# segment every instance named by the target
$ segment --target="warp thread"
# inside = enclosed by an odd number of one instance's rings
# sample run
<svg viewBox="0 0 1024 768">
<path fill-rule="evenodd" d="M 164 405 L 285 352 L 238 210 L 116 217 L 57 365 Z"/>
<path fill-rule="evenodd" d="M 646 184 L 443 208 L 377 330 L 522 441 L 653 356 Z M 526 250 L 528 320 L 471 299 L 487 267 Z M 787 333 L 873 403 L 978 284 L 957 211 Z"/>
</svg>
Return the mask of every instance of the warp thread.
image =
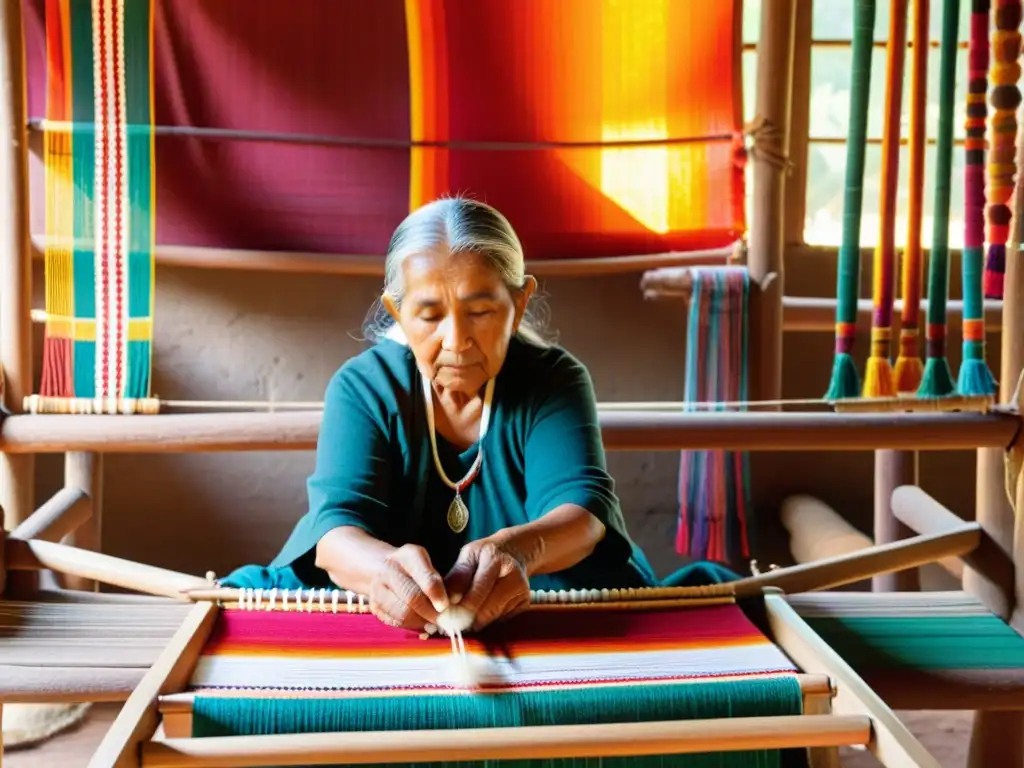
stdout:
<svg viewBox="0 0 1024 768">
<path fill-rule="evenodd" d="M 895 284 L 895 229 L 903 84 L 907 39 L 907 0 L 891 0 L 887 49 L 885 98 L 885 117 L 883 126 L 879 241 L 874 253 L 873 268 L 873 311 L 869 351 L 862 393 L 865 398 L 891 397 L 896 395 L 890 358 Z"/>
<path fill-rule="evenodd" d="M 949 286 L 949 217 L 951 206 L 951 183 L 953 150 L 954 100 L 959 26 L 960 0 L 944 0 L 940 48 L 939 101 L 936 152 L 936 165 L 932 239 L 928 276 L 928 303 L 926 329 L 926 357 L 923 375 L 918 394 L 922 397 L 944 397 L 955 392 L 955 384 L 947 356 L 947 306 Z"/>
<path fill-rule="evenodd" d="M 837 286 L 837 307 L 835 331 L 835 356 L 831 378 L 825 397 L 828 401 L 857 397 L 861 388 L 857 367 L 852 355 L 856 338 L 857 307 L 860 281 L 860 237 L 867 138 L 868 111 L 876 5 L 875 0 L 863 0 L 855 4 L 852 43 L 852 65 L 845 169 L 842 236 L 838 257 Z"/>
<path fill-rule="evenodd" d="M 985 361 L 985 339 L 982 278 L 984 249 L 986 194 L 985 184 L 987 97 L 988 87 L 990 0 L 972 0 L 968 54 L 968 85 L 965 128 L 965 230 L 962 263 L 963 301 L 962 360 L 957 384 L 960 395 L 993 394 L 997 385 Z"/>
<path fill-rule="evenodd" d="M 899 343 L 899 352 L 894 369 L 893 384 L 897 394 L 917 393 L 924 373 L 919 351 L 919 334 L 921 283 L 923 258 L 921 246 L 925 167 L 927 76 L 929 45 L 929 0 L 913 0 L 913 48 L 911 82 L 909 161 L 909 199 L 907 245 L 903 253 L 901 291 L 903 302 Z"/>
<path fill-rule="evenodd" d="M 1014 188 L 1016 169 L 1015 147 L 1018 129 L 1016 111 L 1021 102 L 1021 93 L 1018 87 L 1021 71 L 1019 60 L 1021 53 L 1021 0 L 995 0 L 995 31 L 992 37 L 991 53 L 994 61 L 988 73 L 992 88 L 989 98 L 993 110 L 989 126 L 992 144 L 988 161 L 988 255 L 983 279 L 984 297 L 994 299 L 1002 299 L 1005 273 L 1006 248 L 1012 214 L 1009 204 Z"/>
<path fill-rule="evenodd" d="M 750 286 L 749 274 L 745 268 L 694 269 L 687 334 L 684 410 L 696 410 L 688 403 L 741 402 L 748 400 L 748 313 Z M 692 557 L 732 563 L 750 557 L 747 511 L 749 507 L 749 456 L 744 452 L 711 450 L 682 452 L 679 481 L 679 517 L 676 546 L 678 552 Z"/>
</svg>

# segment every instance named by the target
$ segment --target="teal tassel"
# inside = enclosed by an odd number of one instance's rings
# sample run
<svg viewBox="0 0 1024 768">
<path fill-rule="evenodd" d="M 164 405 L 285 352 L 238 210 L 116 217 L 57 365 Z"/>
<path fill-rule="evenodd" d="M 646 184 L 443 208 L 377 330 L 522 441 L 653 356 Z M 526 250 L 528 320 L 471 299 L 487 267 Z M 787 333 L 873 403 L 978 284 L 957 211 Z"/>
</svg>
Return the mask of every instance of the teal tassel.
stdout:
<svg viewBox="0 0 1024 768">
<path fill-rule="evenodd" d="M 837 352 L 835 356 L 830 384 L 825 396 L 825 400 L 838 400 L 848 398 L 859 397 L 861 392 L 861 384 L 855 362 L 851 354 Z"/>
<path fill-rule="evenodd" d="M 951 395 L 957 388 L 946 356 L 941 357 L 930 357 L 926 359 L 924 369 L 922 381 L 917 394 L 921 397 L 941 397 Z"/>
<path fill-rule="evenodd" d="M 980 359 L 965 359 L 961 364 L 957 384 L 958 393 L 962 395 L 994 395 L 997 390 L 997 383 L 985 361 Z"/>
<path fill-rule="evenodd" d="M 605 724 L 737 717 L 802 715 L 802 695 L 796 677 L 785 677 L 734 681 L 622 686 L 589 686 L 563 691 L 536 690 L 495 693 L 344 698 L 244 698 L 196 695 L 193 706 L 192 737 L 203 737 L 284 734 L 530 726 L 539 725 Z M 782 768 L 785 751 L 767 750 L 670 756 L 500 761 L 507 768 L 743 768 Z M 496 764 L 497 760 L 483 763 L 434 763 L 434 768 L 467 768 Z"/>
</svg>

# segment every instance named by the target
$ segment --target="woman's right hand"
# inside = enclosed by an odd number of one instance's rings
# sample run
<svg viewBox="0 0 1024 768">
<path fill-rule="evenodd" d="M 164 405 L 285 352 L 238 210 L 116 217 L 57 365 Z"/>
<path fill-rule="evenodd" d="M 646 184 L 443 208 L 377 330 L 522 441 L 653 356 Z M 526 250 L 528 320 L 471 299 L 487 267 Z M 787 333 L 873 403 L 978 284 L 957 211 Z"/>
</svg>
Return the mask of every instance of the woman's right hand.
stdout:
<svg viewBox="0 0 1024 768">
<path fill-rule="evenodd" d="M 449 603 L 443 579 L 434 567 L 426 550 L 420 546 L 408 544 L 394 550 L 384 558 L 383 565 L 373 578 L 369 594 L 371 612 L 382 622 L 391 626 L 422 632 L 428 624 L 434 624 L 440 612 L 446 609 Z"/>
</svg>

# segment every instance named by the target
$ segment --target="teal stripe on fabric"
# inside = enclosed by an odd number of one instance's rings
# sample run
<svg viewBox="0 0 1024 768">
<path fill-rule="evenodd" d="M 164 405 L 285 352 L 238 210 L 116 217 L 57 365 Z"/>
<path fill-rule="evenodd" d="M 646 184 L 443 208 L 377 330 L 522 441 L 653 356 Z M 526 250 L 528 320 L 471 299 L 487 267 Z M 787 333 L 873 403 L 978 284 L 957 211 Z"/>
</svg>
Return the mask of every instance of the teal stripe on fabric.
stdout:
<svg viewBox="0 0 1024 768">
<path fill-rule="evenodd" d="M 94 241 L 95 145 L 92 11 L 90 0 L 69 0 L 72 91 L 72 117 L 74 124 L 72 139 L 72 171 L 76 191 L 73 221 L 73 297 L 75 318 L 95 319 L 97 315 Z M 95 377 L 97 344 L 92 341 L 76 341 L 73 346 L 73 371 L 74 393 L 76 397 L 90 398 L 96 395 Z"/>
<path fill-rule="evenodd" d="M 515 727 L 541 725 L 606 724 L 612 727 L 617 723 L 802 714 L 802 695 L 795 677 L 777 679 L 615 687 L 590 687 L 567 691 L 534 691 L 493 694 L 377 697 L 345 699 L 238 698 L 197 696 L 193 702 L 192 737 L 340 732 Z M 712 768 L 778 767 L 784 764 L 781 750 L 675 756 L 594 758 L 571 760 L 519 760 L 425 765 L 484 765 L 492 763 L 528 768 L 575 766 L 579 768 Z"/>
<path fill-rule="evenodd" d="M 129 318 L 151 318 L 153 314 L 153 162 L 153 136 L 151 108 L 151 30 L 152 0 L 138 0 L 124 6 L 124 40 L 127 136 L 127 174 L 126 181 L 128 200 L 127 309 Z M 152 345 L 149 341 L 128 341 L 126 382 L 124 395 L 129 398 L 148 397 L 151 389 Z"/>
<path fill-rule="evenodd" d="M 96 345 L 95 341 L 73 341 L 73 356 L 74 362 L 73 381 L 75 396 L 80 397 L 92 397 L 96 396 L 95 387 Z"/>
<path fill-rule="evenodd" d="M 152 0 L 134 0 L 124 5 L 124 52 L 125 66 L 126 120 L 128 124 L 144 128 L 148 134 L 151 124 L 151 103 L 150 99 L 152 62 L 151 33 Z"/>
<path fill-rule="evenodd" d="M 939 617 L 883 617 L 833 618 L 805 617 L 805 621 L 842 657 L 859 669 L 902 668 L 928 670 L 957 669 L 1011 669 L 1024 667 L 1024 639 L 996 615 L 987 616 Z"/>
<path fill-rule="evenodd" d="M 152 345 L 150 341 L 129 341 L 127 348 L 128 377 L 126 383 L 126 389 L 125 396 L 129 398 L 139 398 L 148 397 L 150 389 L 151 373 Z"/>
</svg>

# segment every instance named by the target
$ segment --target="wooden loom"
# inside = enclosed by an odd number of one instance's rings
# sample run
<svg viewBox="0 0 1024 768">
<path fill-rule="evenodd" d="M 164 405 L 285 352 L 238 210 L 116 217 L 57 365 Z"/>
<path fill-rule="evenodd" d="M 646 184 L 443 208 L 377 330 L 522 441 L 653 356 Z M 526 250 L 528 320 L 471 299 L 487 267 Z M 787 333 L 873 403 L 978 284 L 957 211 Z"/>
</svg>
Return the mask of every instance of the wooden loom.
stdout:
<svg viewBox="0 0 1024 768">
<path fill-rule="evenodd" d="M 0 427 L 5 506 L 12 525 L 29 521 L 32 504 L 32 454 L 68 451 L 67 488 L 48 501 L 21 534 L 28 538 L 32 526 L 54 540 L 76 529 L 82 546 L 98 546 L 96 532 L 101 508 L 102 453 L 189 450 L 310 449 L 320 419 L 316 413 L 158 416 L 149 424 L 114 422 L 118 417 L 13 416 Z M 948 414 L 692 414 L 665 416 L 628 412 L 602 415 L 608 448 L 637 450 L 730 447 L 744 449 L 816 449 L 912 451 L 924 446 L 974 450 L 980 446 L 999 456 L 1021 427 L 1017 414 L 994 410 L 984 413 Z M 8 409 L 19 415 L 31 391 L 30 246 L 27 222 L 26 137 L 24 128 L 19 3 L 7 0 L 0 7 L 6 44 L 0 64 L 10 89 L 3 101 L 0 125 L 6 136 L 0 215 L 10 217 L 0 231 L 6 239 L 0 285 L 12 286 L 4 296 L 0 327 Z M 763 152 L 754 156 L 756 197 L 748 266 L 762 288 L 757 311 L 763 315 L 758 354 L 759 399 L 775 408 L 780 388 L 782 330 L 831 329 L 832 302 L 784 297 L 782 280 L 765 281 L 767 274 L 782 275 L 784 208 L 799 210 L 801 206 L 783 204 L 785 169 Z M 780 130 L 764 139 L 761 146 L 786 155 L 789 124 L 796 130 L 801 118 L 789 114 L 789 92 L 793 86 L 794 25 L 809 24 L 808 3 L 789 0 L 765 7 L 759 60 L 758 111 Z M 166 248 L 157 251 L 157 263 L 240 268 L 338 270 L 349 269 L 365 275 L 377 266 L 307 258 L 287 262 L 282 254 L 222 252 Z M 1017 260 L 1011 259 L 1001 324 L 995 302 L 988 307 L 990 327 L 1003 329 L 1003 402 L 1009 401 L 1007 386 L 1016 378 L 1024 354 Z M 990 471 L 981 484 L 986 488 L 979 519 L 997 541 L 994 551 L 1012 551 L 1013 525 L 998 509 L 1003 478 L 993 481 Z M 1014 578 L 996 567 L 995 602 L 1007 616 L 1014 601 Z M 94 579 L 97 572 L 72 568 L 68 572 Z M 890 520 L 888 493 L 878 512 Z M 664 261 L 688 263 L 686 255 L 669 255 Z M 706 260 L 725 262 L 729 254 L 713 254 Z M 865 301 L 857 310 L 863 316 L 870 309 Z M 629 269 L 657 265 L 630 262 Z M 47 550 L 33 541 L 32 552 Z M 580 264 L 589 272 L 601 265 Z M 809 54 L 797 44 L 797 57 Z M 876 534 L 884 541 L 887 529 Z M 12 550 L 18 559 L 19 543 Z"/>
<path fill-rule="evenodd" d="M 887 766 L 939 766 L 865 681 L 818 636 L 787 603 L 787 595 L 833 588 L 879 573 L 898 571 L 949 557 L 972 558 L 986 540 L 978 523 L 965 523 L 922 498 L 903 506 L 905 521 L 926 531 L 913 538 L 822 562 L 756 574 L 735 583 L 699 588 L 662 588 L 533 596 L 531 611 L 609 609 L 639 611 L 677 610 L 763 597 L 769 637 L 796 667 L 804 704 L 803 715 L 619 724 L 613 729 L 588 724 L 400 733 L 328 733 L 247 737 L 187 737 L 191 698 L 185 690 L 220 612 L 255 609 L 245 590 L 217 589 L 208 578 L 193 577 L 48 541 L 10 537 L 1 550 L 0 573 L 45 569 L 162 597 L 159 605 L 181 624 L 129 694 L 118 718 L 93 757 L 90 767 L 219 765 L 238 766 L 500 759 L 678 754 L 742 750 L 808 748 L 812 766 L 828 765 L 829 749 L 849 744 L 865 745 Z M 313 591 L 276 604 L 279 609 L 310 613 L 365 610 L 362 600 L 327 600 Z M 111 699 L 111 690 L 94 680 L 92 690 L 52 685 L 47 701 Z M 154 610 L 159 603 L 126 603 L 127 610 Z M 0 701 L 18 701 L 17 693 L 5 693 L 0 682 Z M 98 609 L 96 603 L 81 606 L 81 618 Z M 111 657 L 125 650 L 111 647 Z M 37 528 L 46 537 L 47 526 Z"/>
</svg>

